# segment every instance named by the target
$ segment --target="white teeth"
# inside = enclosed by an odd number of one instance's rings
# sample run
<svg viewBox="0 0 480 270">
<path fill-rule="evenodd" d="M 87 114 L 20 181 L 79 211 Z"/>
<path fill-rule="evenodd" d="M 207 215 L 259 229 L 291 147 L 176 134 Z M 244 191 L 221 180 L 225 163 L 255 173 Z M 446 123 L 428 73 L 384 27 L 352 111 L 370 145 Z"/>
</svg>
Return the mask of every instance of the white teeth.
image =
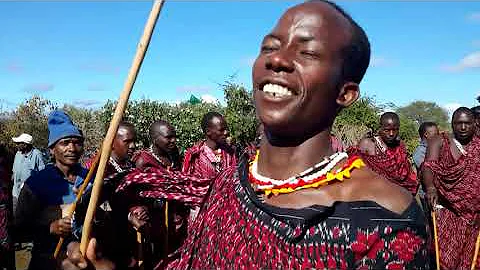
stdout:
<svg viewBox="0 0 480 270">
<path fill-rule="evenodd" d="M 269 84 L 264 85 L 263 90 L 264 92 L 272 95 L 275 97 L 281 97 L 290 96 L 293 94 L 289 89 L 279 85 L 269 83 Z"/>
</svg>

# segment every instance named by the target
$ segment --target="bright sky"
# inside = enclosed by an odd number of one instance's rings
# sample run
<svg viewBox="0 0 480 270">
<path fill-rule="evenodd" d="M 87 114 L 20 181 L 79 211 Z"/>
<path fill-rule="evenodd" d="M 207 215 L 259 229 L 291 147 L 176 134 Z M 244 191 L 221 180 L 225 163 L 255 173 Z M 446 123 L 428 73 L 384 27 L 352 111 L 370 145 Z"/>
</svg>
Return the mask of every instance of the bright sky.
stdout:
<svg viewBox="0 0 480 270">
<path fill-rule="evenodd" d="M 152 3 L 148 1 L 140 2 L 0 2 L 0 110 L 10 109 L 35 93 L 59 103 L 65 102 L 87 107 L 98 106 L 108 99 L 116 99 L 121 91 Z M 475 98 L 480 92 L 480 2 L 371 2 L 347 1 L 338 3 L 352 15 L 366 31 L 372 45 L 372 63 L 361 86 L 363 94 L 374 96 L 379 102 L 392 102 L 401 106 L 415 100 L 435 101 L 442 106 L 452 109 L 460 105 L 472 106 L 476 104 Z M 280 15 L 295 2 L 226 1 L 202 2 L 168 1 L 164 6 L 131 98 L 147 98 L 172 102 L 188 99 L 191 93 L 198 96 L 207 95 L 222 99 L 223 93 L 218 85 L 231 75 L 236 74 L 236 81 L 251 89 L 251 64 L 258 52 L 261 39 L 273 26 Z"/>
</svg>

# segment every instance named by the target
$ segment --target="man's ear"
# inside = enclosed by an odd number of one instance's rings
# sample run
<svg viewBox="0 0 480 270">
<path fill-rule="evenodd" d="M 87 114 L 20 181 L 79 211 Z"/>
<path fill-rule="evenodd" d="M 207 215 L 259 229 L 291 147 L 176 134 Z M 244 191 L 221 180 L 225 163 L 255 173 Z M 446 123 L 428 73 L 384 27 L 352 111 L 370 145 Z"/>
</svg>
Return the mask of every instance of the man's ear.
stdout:
<svg viewBox="0 0 480 270">
<path fill-rule="evenodd" d="M 337 98 L 336 101 L 339 106 L 344 108 L 348 107 L 354 103 L 359 97 L 360 93 L 360 89 L 358 83 L 348 82 L 342 86 L 340 90 Z"/>
</svg>

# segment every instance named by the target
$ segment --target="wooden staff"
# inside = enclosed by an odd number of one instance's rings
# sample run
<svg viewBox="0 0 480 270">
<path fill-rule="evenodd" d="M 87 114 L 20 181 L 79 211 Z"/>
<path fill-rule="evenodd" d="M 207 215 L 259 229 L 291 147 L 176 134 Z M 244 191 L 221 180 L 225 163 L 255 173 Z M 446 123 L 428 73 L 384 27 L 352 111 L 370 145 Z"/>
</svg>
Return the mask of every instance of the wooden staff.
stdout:
<svg viewBox="0 0 480 270">
<path fill-rule="evenodd" d="M 140 270 L 142 270 L 144 269 L 143 260 L 143 245 L 142 236 L 141 232 L 137 230 L 136 235 L 137 235 L 138 249 L 138 259 L 139 257 L 138 265 Z"/>
<path fill-rule="evenodd" d="M 97 154 L 94 159 L 86 177 L 80 188 L 77 193 L 76 198 L 74 202 L 69 208 L 67 212 L 66 217 L 71 217 L 73 214 L 76 208 L 76 206 L 88 184 L 90 181 L 98 164 L 100 158 L 100 154 Z M 58 258 L 57 257 L 62 246 L 64 241 L 64 237 L 61 237 L 58 242 L 54 253 L 54 258 Z"/>
<path fill-rule="evenodd" d="M 169 216 L 169 204 L 167 199 L 165 202 L 165 224 L 166 228 L 165 245 L 165 258 L 168 258 L 169 252 Z"/>
<path fill-rule="evenodd" d="M 103 143 L 98 171 L 95 178 L 91 195 L 83 226 L 82 235 L 80 246 L 80 251 L 85 255 L 90 237 L 91 229 L 91 225 L 97 206 L 99 197 L 103 183 L 103 174 L 105 170 L 107 162 L 110 156 L 112 143 L 125 110 L 134 84 L 149 45 L 154 28 L 162 7 L 165 0 L 155 0 L 144 30 L 143 34 L 137 48 L 136 54 L 131 67 L 122 92 L 120 96 L 112 119 L 110 123 L 108 131 Z"/>
<path fill-rule="evenodd" d="M 480 230 L 479 233 L 477 237 L 474 254 L 471 266 L 471 270 L 474 270 L 476 267 L 476 265 L 478 257 L 480 246 Z"/>
<path fill-rule="evenodd" d="M 431 214 L 433 222 L 434 238 L 435 249 L 436 267 L 437 270 L 440 270 L 440 255 L 438 241 L 438 237 L 436 221 L 435 207 L 434 205 L 434 210 L 432 210 Z"/>
</svg>

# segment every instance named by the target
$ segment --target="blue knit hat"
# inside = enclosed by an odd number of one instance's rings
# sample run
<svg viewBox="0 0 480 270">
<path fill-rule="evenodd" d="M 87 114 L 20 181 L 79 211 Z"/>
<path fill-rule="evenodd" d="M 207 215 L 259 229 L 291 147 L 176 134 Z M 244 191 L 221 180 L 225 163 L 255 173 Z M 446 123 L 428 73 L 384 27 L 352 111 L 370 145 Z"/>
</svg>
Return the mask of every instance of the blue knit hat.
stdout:
<svg viewBox="0 0 480 270">
<path fill-rule="evenodd" d="M 70 117 L 64 112 L 60 110 L 55 110 L 50 113 L 48 120 L 48 126 L 49 134 L 48 147 L 51 147 L 57 142 L 61 139 L 68 137 L 78 137 L 83 138 L 82 134 L 78 127 L 74 125 Z"/>
</svg>

